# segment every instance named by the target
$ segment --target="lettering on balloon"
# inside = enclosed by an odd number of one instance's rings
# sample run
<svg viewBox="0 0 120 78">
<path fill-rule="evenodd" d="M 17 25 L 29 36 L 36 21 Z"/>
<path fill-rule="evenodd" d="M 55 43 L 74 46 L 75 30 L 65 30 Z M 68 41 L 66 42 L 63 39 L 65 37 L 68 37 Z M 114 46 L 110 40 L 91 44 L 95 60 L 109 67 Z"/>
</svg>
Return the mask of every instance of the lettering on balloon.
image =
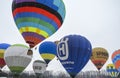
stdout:
<svg viewBox="0 0 120 78">
<path fill-rule="evenodd" d="M 42 70 L 41 69 L 43 68 L 40 66 L 35 66 L 34 69 Z"/>
<path fill-rule="evenodd" d="M 61 60 L 67 60 L 69 55 L 68 48 L 68 40 L 70 39 L 66 38 L 64 39 L 62 39 L 60 43 L 58 45 L 57 50 L 58 58 Z"/>
<path fill-rule="evenodd" d="M 108 53 L 104 52 L 98 52 L 96 53 L 97 57 L 101 58 L 102 57 L 103 57 L 107 59 L 108 55 Z"/>
</svg>

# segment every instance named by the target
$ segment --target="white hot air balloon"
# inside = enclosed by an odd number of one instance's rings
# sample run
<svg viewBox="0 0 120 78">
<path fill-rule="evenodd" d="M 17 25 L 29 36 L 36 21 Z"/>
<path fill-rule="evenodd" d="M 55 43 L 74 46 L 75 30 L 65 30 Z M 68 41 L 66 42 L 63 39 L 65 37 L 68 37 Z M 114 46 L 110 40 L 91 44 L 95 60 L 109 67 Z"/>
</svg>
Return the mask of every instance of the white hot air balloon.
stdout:
<svg viewBox="0 0 120 78">
<path fill-rule="evenodd" d="M 33 51 L 29 50 L 29 47 L 22 44 L 15 44 L 13 45 L 6 49 L 8 50 L 5 51 L 4 58 L 7 65 L 11 71 L 11 72 L 18 73 L 18 74 L 22 72 L 29 64 L 31 62 L 33 53 L 31 52 Z"/>
<path fill-rule="evenodd" d="M 33 69 L 36 74 L 36 75 L 40 75 L 46 71 L 47 66 L 46 62 L 45 62 L 41 60 L 35 60 L 33 63 Z"/>
</svg>

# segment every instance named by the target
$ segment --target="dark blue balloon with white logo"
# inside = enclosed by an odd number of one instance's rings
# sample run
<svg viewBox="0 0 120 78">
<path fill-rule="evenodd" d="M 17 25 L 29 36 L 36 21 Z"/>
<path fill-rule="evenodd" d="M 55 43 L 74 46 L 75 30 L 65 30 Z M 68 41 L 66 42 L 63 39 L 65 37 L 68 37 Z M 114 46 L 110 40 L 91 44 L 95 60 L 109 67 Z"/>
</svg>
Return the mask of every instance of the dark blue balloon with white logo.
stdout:
<svg viewBox="0 0 120 78">
<path fill-rule="evenodd" d="M 58 44 L 57 49 L 57 54 L 58 58 L 63 66 L 70 75 L 74 78 L 77 74 L 78 73 L 82 70 L 82 68 L 86 65 L 89 60 L 92 53 L 92 47 L 90 41 L 86 38 L 80 35 L 70 35 L 63 37 Z"/>
</svg>

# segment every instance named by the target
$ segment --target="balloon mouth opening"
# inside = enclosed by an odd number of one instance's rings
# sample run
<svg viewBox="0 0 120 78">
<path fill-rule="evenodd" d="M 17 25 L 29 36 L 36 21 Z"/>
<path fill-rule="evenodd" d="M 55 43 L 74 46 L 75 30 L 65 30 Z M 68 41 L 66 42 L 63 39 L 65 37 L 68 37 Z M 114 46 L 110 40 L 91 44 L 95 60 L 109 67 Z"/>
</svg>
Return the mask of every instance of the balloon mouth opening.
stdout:
<svg viewBox="0 0 120 78">
<path fill-rule="evenodd" d="M 33 54 L 33 52 L 30 48 L 27 53 L 27 55 L 32 56 Z"/>
<path fill-rule="evenodd" d="M 75 75 L 70 74 L 71 78 L 75 78 Z"/>
<path fill-rule="evenodd" d="M 26 43 L 28 43 L 31 49 L 32 48 L 33 48 L 35 44 L 35 43 L 30 41 L 26 41 Z"/>
</svg>

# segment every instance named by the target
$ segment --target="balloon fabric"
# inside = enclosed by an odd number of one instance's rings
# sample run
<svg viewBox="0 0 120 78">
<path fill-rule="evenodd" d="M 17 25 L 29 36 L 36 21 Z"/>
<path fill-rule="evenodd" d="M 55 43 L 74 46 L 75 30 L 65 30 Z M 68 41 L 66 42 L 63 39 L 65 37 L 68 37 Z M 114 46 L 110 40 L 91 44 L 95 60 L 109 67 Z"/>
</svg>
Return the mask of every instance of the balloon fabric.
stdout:
<svg viewBox="0 0 120 78">
<path fill-rule="evenodd" d="M 100 70 L 106 62 L 107 61 L 109 56 L 108 51 L 104 48 L 100 47 L 96 47 L 92 49 L 92 53 L 91 58 L 90 58 L 93 64 L 95 65 L 98 70 Z"/>
<path fill-rule="evenodd" d="M 114 64 L 111 63 L 107 65 L 106 69 L 107 71 L 110 75 L 110 76 L 114 78 L 118 76 L 119 75 L 119 71 L 115 68 Z"/>
<path fill-rule="evenodd" d="M 53 59 L 54 59 L 55 55 L 56 57 L 57 51 L 56 49 L 57 47 L 56 43 L 50 41 L 46 41 L 42 43 L 41 43 L 39 47 L 39 52 L 41 56 L 45 61 L 47 64 Z"/>
<path fill-rule="evenodd" d="M 4 59 L 4 55 L 5 51 L 10 45 L 11 44 L 5 43 L 0 43 L 0 68 L 3 68 L 6 64 Z"/>
<path fill-rule="evenodd" d="M 113 51 L 112 57 L 112 61 L 118 71 L 120 72 L 120 48 L 118 51 L 117 49 L 114 53 Z"/>
<path fill-rule="evenodd" d="M 63 37 L 58 44 L 57 49 L 57 56 L 63 66 L 66 70 L 71 76 L 73 78 L 78 74 L 87 63 L 89 61 L 92 51 L 92 47 L 90 41 L 86 38 L 80 35 L 68 35 L 64 37 Z"/>
<path fill-rule="evenodd" d="M 61 27 L 65 17 L 65 13 L 66 14 L 64 2 L 61 0 L 13 0 L 12 5 L 12 11 L 13 17 L 18 29 L 26 42 L 27 43 L 29 44 L 30 48 L 32 48 L 36 46 L 38 44 L 45 39 L 49 37 L 53 34 Z"/>
</svg>

